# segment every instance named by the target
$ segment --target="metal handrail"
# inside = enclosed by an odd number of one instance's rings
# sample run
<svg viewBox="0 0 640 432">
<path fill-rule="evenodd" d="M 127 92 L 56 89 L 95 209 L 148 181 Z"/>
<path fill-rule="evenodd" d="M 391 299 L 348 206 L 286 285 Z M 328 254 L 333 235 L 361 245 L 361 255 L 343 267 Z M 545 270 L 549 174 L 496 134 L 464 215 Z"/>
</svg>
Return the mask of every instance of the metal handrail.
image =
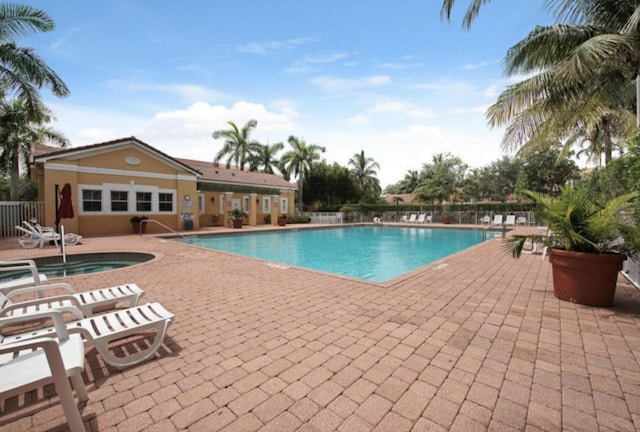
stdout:
<svg viewBox="0 0 640 432">
<path fill-rule="evenodd" d="M 172 232 L 178 236 L 184 239 L 186 239 L 186 237 L 173 229 L 162 223 L 154 219 L 144 219 L 140 221 L 140 231 L 139 235 L 142 236 L 142 229 L 143 223 L 152 222 L 153 222 L 163 227 Z"/>
</svg>

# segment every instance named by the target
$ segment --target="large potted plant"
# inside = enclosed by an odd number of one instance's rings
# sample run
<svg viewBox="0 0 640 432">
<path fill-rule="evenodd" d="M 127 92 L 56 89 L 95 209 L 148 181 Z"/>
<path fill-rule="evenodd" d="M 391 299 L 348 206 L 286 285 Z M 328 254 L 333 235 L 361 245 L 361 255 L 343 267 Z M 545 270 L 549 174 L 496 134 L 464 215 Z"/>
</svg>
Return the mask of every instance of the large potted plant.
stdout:
<svg viewBox="0 0 640 432">
<path fill-rule="evenodd" d="M 233 228 L 242 228 L 242 221 L 244 217 L 249 216 L 240 208 L 233 208 L 229 213 L 230 218 L 232 225 Z"/>
<path fill-rule="evenodd" d="M 553 274 L 554 295 L 560 299 L 592 306 L 610 306 L 613 302 L 618 276 L 626 257 L 636 258 L 640 249 L 640 231 L 636 211 L 638 194 L 632 193 L 613 198 L 604 203 L 599 203 L 594 200 L 588 190 L 568 187 L 562 189 L 560 196 L 556 198 L 528 191 L 523 192 L 538 203 L 535 219 L 549 228 L 547 234 L 515 235 L 506 240 L 506 246 L 516 258 L 520 256 L 526 243 L 547 247 Z"/>
<path fill-rule="evenodd" d="M 132 225 L 133 232 L 137 234 L 141 234 L 146 232 L 146 227 L 147 223 L 140 223 L 144 220 L 146 220 L 149 218 L 146 216 L 134 216 L 130 218 L 130 221 Z"/>
</svg>

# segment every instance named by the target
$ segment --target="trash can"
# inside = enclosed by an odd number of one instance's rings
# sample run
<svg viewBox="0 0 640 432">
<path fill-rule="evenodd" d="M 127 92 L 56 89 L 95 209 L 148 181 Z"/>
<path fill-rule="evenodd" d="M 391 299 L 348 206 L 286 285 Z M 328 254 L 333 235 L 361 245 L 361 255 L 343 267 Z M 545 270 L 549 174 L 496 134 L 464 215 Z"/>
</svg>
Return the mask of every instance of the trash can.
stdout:
<svg viewBox="0 0 640 432">
<path fill-rule="evenodd" d="M 185 220 L 184 222 L 185 230 L 193 230 L 193 221 L 191 220 Z"/>
</svg>

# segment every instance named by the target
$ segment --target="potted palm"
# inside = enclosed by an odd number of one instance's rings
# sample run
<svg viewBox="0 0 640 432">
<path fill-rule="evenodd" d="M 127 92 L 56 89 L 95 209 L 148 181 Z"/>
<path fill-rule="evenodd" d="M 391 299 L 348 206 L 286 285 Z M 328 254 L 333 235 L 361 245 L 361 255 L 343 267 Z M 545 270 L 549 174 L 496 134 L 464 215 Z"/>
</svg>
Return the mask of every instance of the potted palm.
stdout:
<svg viewBox="0 0 640 432">
<path fill-rule="evenodd" d="M 144 220 L 146 220 L 149 218 L 146 216 L 134 216 L 130 218 L 130 221 L 132 225 L 133 232 L 137 234 L 139 233 L 141 234 L 146 232 L 146 223 L 140 223 Z"/>
<path fill-rule="evenodd" d="M 234 208 L 229 212 L 230 218 L 232 225 L 233 228 L 242 228 L 242 223 L 243 217 L 249 216 L 241 209 L 239 208 Z"/>
<path fill-rule="evenodd" d="M 536 219 L 548 227 L 550 231 L 545 235 L 515 235 L 506 240 L 506 247 L 516 258 L 520 257 L 526 242 L 547 247 L 553 274 L 554 295 L 560 299 L 592 306 L 610 306 L 613 302 L 618 274 L 626 257 L 637 258 L 640 250 L 640 229 L 636 216 L 638 194 L 632 193 L 613 198 L 602 204 L 595 201 L 588 190 L 565 187 L 557 198 L 528 191 L 523 192 L 537 202 Z"/>
</svg>

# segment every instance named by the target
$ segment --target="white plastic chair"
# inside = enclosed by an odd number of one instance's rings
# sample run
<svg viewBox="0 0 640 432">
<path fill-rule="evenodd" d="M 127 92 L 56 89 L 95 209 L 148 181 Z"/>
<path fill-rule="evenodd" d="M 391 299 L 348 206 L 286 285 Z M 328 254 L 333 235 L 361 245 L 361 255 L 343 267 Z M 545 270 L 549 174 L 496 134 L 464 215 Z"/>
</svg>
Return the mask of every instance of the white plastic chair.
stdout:
<svg viewBox="0 0 640 432">
<path fill-rule="evenodd" d="M 515 227 L 516 222 L 515 215 L 507 215 L 504 224 L 506 226 L 511 226 Z"/>
<path fill-rule="evenodd" d="M 17 279 L 4 281 L 0 281 L 0 293 L 6 293 L 14 289 L 36 285 L 40 285 L 48 282 L 46 275 L 39 273 L 36 265 L 33 260 L 16 260 L 14 261 L 0 261 L 0 279 L 2 279 L 2 273 L 17 271 L 27 271 L 31 273 L 31 276 L 28 276 Z"/>
<path fill-rule="evenodd" d="M 503 216 L 501 215 L 494 215 L 494 218 L 491 225 L 502 225 L 503 221 Z"/>
<path fill-rule="evenodd" d="M 480 223 L 489 225 L 491 222 L 491 217 L 489 215 L 485 215 L 480 219 Z"/>
<path fill-rule="evenodd" d="M 401 218 L 400 222 L 407 222 L 408 220 L 408 219 L 407 215 L 403 215 Z"/>
<path fill-rule="evenodd" d="M 64 312 L 72 312 L 77 319 L 66 323 L 66 330 L 72 334 L 81 334 L 87 346 L 94 346 L 106 363 L 119 369 L 137 364 L 151 357 L 160 347 L 164 339 L 168 326 L 174 318 L 173 314 L 169 312 L 159 303 L 149 303 L 130 308 L 117 310 L 100 315 L 84 318 L 81 310 L 73 308 L 66 308 Z M 110 343 L 117 341 L 126 337 L 138 334 L 146 334 L 151 330 L 155 331 L 155 336 L 153 341 L 147 348 L 123 357 L 116 356 L 110 347 Z M 56 335 L 54 326 L 40 329 L 31 330 L 27 332 L 4 337 L 3 343 L 12 343 L 30 339 Z"/>
<path fill-rule="evenodd" d="M 428 217 L 427 215 L 424 222 L 427 223 L 432 223 L 433 221 L 433 217 L 432 215 L 428 215 Z"/>
<path fill-rule="evenodd" d="M 527 218 L 523 216 L 516 218 L 516 226 L 522 225 L 525 226 L 527 225 Z"/>
<path fill-rule="evenodd" d="M 80 335 L 68 335 L 61 312 L 51 311 L 19 318 L 0 318 L 0 327 L 19 324 L 34 320 L 51 319 L 54 325 L 50 335 L 56 337 L 36 338 L 21 341 L 4 338 L 0 341 L 0 401 L 30 391 L 35 390 L 53 382 L 69 427 L 72 432 L 84 432 L 85 428 L 69 382 L 70 379 L 80 402 L 89 400 L 82 376 L 85 358 L 84 344 Z"/>
<path fill-rule="evenodd" d="M 409 219 L 408 222 L 411 223 L 415 223 L 416 221 L 416 219 L 417 215 L 415 214 L 411 214 Z"/>
<path fill-rule="evenodd" d="M 417 218 L 416 223 L 423 223 L 425 222 L 426 214 L 421 214 L 418 216 L 418 220 Z"/>
<path fill-rule="evenodd" d="M 29 315 L 39 311 L 50 310 L 80 309 L 84 316 L 92 316 L 98 310 L 112 309 L 120 302 L 129 302 L 128 307 L 136 306 L 144 291 L 135 284 L 128 284 L 94 290 L 86 292 L 75 293 L 72 287 L 66 283 L 54 283 L 56 284 L 43 285 L 14 289 L 6 294 L 0 293 L 0 316 L 12 316 Z M 37 294 L 39 298 L 14 302 L 15 297 L 27 295 L 25 294 Z M 45 296 L 46 291 L 61 290 L 67 291 L 64 295 Z"/>
</svg>

